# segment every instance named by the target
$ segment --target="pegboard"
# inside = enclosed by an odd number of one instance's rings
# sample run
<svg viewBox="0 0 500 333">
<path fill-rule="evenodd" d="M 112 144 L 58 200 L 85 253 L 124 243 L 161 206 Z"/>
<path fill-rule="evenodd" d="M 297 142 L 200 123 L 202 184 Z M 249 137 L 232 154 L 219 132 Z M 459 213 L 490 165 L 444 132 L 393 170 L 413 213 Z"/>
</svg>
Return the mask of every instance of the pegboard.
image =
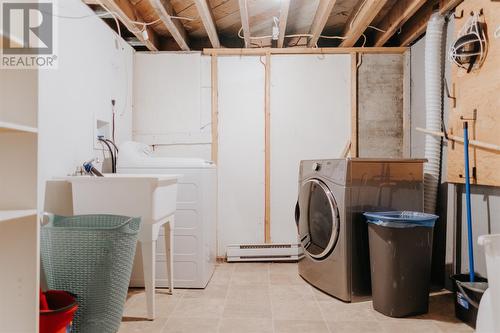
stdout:
<svg viewBox="0 0 500 333">
<path fill-rule="evenodd" d="M 496 145 L 500 145 L 500 39 L 495 39 L 494 34 L 500 23 L 500 2 L 488 0 L 469 0 L 464 2 L 456 8 L 455 30 L 454 39 L 467 20 L 471 12 L 476 12 L 482 11 L 481 21 L 486 23 L 486 30 L 488 45 L 487 56 L 482 66 L 478 69 L 469 73 L 452 64 L 452 81 L 450 85 L 450 92 L 457 100 L 451 102 L 451 108 L 447 127 L 450 133 L 463 138 L 463 120 L 467 120 L 469 124 L 469 139 Z M 500 186 L 500 152 L 470 146 L 469 154 L 471 183 L 482 185 Z M 451 140 L 448 144 L 448 156 L 447 181 L 455 183 L 464 183 L 464 150 L 463 143 Z"/>
</svg>

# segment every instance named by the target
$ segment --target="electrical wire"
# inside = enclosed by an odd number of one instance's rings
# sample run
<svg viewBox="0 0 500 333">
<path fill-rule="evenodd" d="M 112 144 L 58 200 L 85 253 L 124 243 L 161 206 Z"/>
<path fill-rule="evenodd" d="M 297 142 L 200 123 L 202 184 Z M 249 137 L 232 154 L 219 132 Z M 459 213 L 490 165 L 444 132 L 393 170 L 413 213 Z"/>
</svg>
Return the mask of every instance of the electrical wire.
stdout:
<svg viewBox="0 0 500 333">
<path fill-rule="evenodd" d="M 293 38 L 300 37 L 298 38 L 307 37 L 314 37 L 312 36 L 314 35 L 306 33 L 308 34 L 290 34 L 283 36 L 286 38 Z M 255 40 L 264 39 L 268 39 L 274 37 L 271 35 L 267 35 L 263 36 L 252 36 L 248 37 L 252 40 L 255 39 Z M 335 36 L 321 35 L 318 37 L 322 38 L 331 39 L 346 39 L 346 37 L 340 36 Z M 238 36 L 241 40 L 245 38 L 241 33 L 243 29 L 243 27 L 241 27 L 238 32 Z"/>
<path fill-rule="evenodd" d="M 121 30 L 118 18 L 118 13 L 112 11 L 103 4 L 100 0 L 96 0 L 98 3 L 107 13 L 98 14 L 94 13 L 87 15 L 78 16 L 62 15 L 42 11 L 42 12 L 57 18 L 68 19 L 73 19 L 77 20 L 84 19 L 92 17 L 102 17 L 106 16 L 111 15 L 115 22 L 117 31 L 117 34 L 121 37 Z M 124 56 L 125 86 L 125 97 L 122 112 L 118 114 L 121 118 L 125 112 L 127 108 L 128 98 L 128 88 L 129 76 L 127 66 L 126 58 Z M 143 26 L 143 29 L 134 31 L 127 29 L 132 32 L 141 33 L 145 30 L 147 26 L 153 25 L 161 21 L 161 18 L 150 22 L 140 22 L 132 20 L 126 19 L 131 23 Z M 175 16 L 171 16 L 171 18 L 177 19 L 194 20 L 192 18 Z M 114 170 L 116 173 L 116 161 L 115 156 L 112 156 Z M 118 151 L 117 147 L 112 140 L 108 140 L 114 147 L 117 155 Z M 121 38 L 117 39 L 117 43 L 126 42 Z M 115 114 L 113 104 L 113 119 Z M 121 45 L 122 50 L 124 50 L 123 46 Z M 111 149 L 109 145 L 107 149 Z M 113 133 L 114 131 L 114 125 L 113 127 Z M 114 132 L 113 137 L 114 139 Z"/>
<path fill-rule="evenodd" d="M 386 30 L 381 29 L 377 27 L 370 25 L 367 27 L 384 33 L 386 32 Z"/>
<path fill-rule="evenodd" d="M 106 9 L 106 13 L 103 13 L 99 14 L 95 13 L 87 15 L 79 16 L 72 16 L 55 14 L 47 12 L 40 10 L 40 12 L 51 15 L 54 17 L 66 19 L 83 19 L 93 17 L 105 17 L 110 15 L 114 17 L 114 15 L 118 15 L 118 13 L 117 12 Z M 136 25 L 146 26 L 153 25 L 161 21 L 161 19 L 159 19 L 149 22 L 134 21 L 134 20 L 127 19 L 129 23 L 138 24 Z M 191 18 L 177 17 L 170 16 L 172 17 L 170 18 L 175 18 L 189 20 L 195 20 Z"/>
<path fill-rule="evenodd" d="M 138 25 L 142 25 L 144 27 L 139 31 L 142 32 L 145 30 L 148 25 L 152 25 L 157 23 L 161 21 L 161 17 L 156 20 L 151 22 L 141 22 L 132 20 L 127 17 L 125 17 L 126 20 L 131 23 Z M 118 14 L 116 12 L 112 11 L 103 4 L 101 0 L 96 0 L 98 4 L 114 17 L 116 21 Z M 175 16 L 167 15 L 171 19 L 175 19 L 192 21 L 195 19 L 193 18 L 187 17 Z M 127 28 L 129 31 L 131 30 Z"/>
<path fill-rule="evenodd" d="M 283 36 L 286 38 L 299 38 L 295 45 L 293 46 L 296 46 L 299 42 L 301 38 L 306 37 L 311 37 L 314 35 L 310 34 L 291 34 Z M 320 35 L 319 38 L 328 39 L 335 39 L 344 40 L 348 38 L 345 36 L 338 36 Z M 267 35 L 265 36 L 249 36 L 250 40 L 255 40 L 268 39 L 274 37 L 271 35 Z M 362 36 L 363 38 L 363 42 L 361 47 L 365 47 L 367 41 L 367 37 L 363 32 Z M 240 34 L 243 28 L 241 27 L 238 32 L 238 36 L 240 39 L 244 39 L 244 36 Z M 369 26 L 369 27 L 382 32 L 386 31 L 372 26 Z M 260 47 L 262 47 L 262 45 L 254 44 Z"/>
<path fill-rule="evenodd" d="M 111 100 L 112 108 L 112 140 L 115 141 L 115 119 L 116 113 L 115 108 L 116 100 L 114 99 Z"/>
<path fill-rule="evenodd" d="M 298 39 L 294 46 L 298 45 L 301 38 L 306 37 L 312 37 L 312 34 L 293 34 L 289 35 L 285 35 L 284 38 L 291 38 L 298 37 Z M 367 0 L 364 0 L 362 4 L 358 8 L 356 12 L 350 22 L 350 28 L 352 28 L 353 24 L 362 8 L 365 4 Z M 273 38 L 273 35 L 267 35 L 263 36 L 248 36 L 248 40 L 259 40 Z M 320 35 L 319 38 L 330 39 L 335 39 L 344 40 L 348 38 L 345 36 L 336 36 Z M 370 25 L 367 27 L 381 32 L 386 32 L 386 31 L 375 26 Z M 241 26 L 238 32 L 238 36 L 241 40 L 246 38 L 241 34 L 243 27 Z M 361 47 L 365 47 L 367 40 L 366 36 L 363 32 L 362 36 L 363 38 L 363 42 Z M 280 25 L 279 24 L 279 20 L 277 17 L 273 17 L 273 21 L 276 26 Z M 315 47 L 318 47 L 316 42 Z M 255 45 L 262 47 L 262 45 Z M 247 1 L 245 0 L 245 6 Z"/>
<path fill-rule="evenodd" d="M 118 16 L 117 13 L 113 12 L 108 8 L 99 0 L 96 1 L 100 4 L 100 6 L 103 8 L 110 14 L 112 15 L 116 25 L 118 35 L 121 37 L 121 30 L 118 18 L 116 17 Z M 133 33 L 135 32 L 130 31 Z"/>
<path fill-rule="evenodd" d="M 338 36 L 331 36 L 321 35 L 318 37 L 326 39 L 337 39 L 344 40 L 348 37 Z"/>
<path fill-rule="evenodd" d="M 121 35 L 121 31 L 119 21 L 119 15 L 117 12 L 110 10 L 107 6 L 103 4 L 101 0 L 95 0 L 107 13 L 99 14 L 92 14 L 80 16 L 75 16 L 59 15 L 51 13 L 46 13 L 55 17 L 67 19 L 83 19 L 91 17 L 102 17 L 106 16 L 111 15 L 115 21 L 117 29 L 118 35 L 122 36 Z M 162 21 L 161 18 L 155 20 L 150 22 L 144 22 L 132 20 L 125 16 L 126 17 L 122 17 L 127 20 L 131 24 L 143 26 L 138 30 L 132 30 L 127 27 L 127 31 L 128 30 L 133 33 L 141 33 L 145 31 L 147 26 L 153 25 L 158 23 Z M 194 21 L 195 19 L 190 17 L 174 16 L 169 15 L 168 17 L 171 19 L 185 20 L 190 21 Z"/>
<path fill-rule="evenodd" d="M 358 7 L 358 9 L 352 19 L 351 19 L 349 28 L 352 28 L 353 24 L 355 21 L 359 13 L 365 4 L 367 0 L 364 0 L 362 4 Z"/>
</svg>

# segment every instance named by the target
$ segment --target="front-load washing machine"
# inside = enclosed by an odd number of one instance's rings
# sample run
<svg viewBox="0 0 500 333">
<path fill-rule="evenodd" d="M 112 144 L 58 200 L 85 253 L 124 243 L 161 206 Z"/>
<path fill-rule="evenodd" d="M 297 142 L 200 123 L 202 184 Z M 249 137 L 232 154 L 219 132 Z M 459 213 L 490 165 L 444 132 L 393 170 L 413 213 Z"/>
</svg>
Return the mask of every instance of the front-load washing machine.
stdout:
<svg viewBox="0 0 500 333">
<path fill-rule="evenodd" d="M 348 158 L 346 159 L 313 160 L 301 161 L 299 175 L 299 192 L 295 215 L 299 237 L 305 255 L 299 262 L 299 274 L 313 286 L 335 297 L 347 302 L 363 301 L 370 298 L 371 288 L 367 224 L 362 213 L 369 211 L 381 211 L 402 210 L 423 211 L 423 164 L 426 160 L 418 159 L 382 159 Z"/>
</svg>

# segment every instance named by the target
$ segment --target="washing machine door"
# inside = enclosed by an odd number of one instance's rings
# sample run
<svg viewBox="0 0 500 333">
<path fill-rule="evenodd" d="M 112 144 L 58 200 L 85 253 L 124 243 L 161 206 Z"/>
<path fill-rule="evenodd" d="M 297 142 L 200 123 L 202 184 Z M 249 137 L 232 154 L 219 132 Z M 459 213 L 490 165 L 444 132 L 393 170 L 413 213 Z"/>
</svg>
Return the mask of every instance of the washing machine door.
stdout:
<svg viewBox="0 0 500 333">
<path fill-rule="evenodd" d="M 301 242 L 304 249 L 314 259 L 321 260 L 327 257 L 332 251 L 336 245 L 339 234 L 339 215 L 336 201 L 332 193 L 326 184 L 320 179 L 313 178 L 304 182 L 300 190 L 296 211 L 296 221 Z"/>
</svg>

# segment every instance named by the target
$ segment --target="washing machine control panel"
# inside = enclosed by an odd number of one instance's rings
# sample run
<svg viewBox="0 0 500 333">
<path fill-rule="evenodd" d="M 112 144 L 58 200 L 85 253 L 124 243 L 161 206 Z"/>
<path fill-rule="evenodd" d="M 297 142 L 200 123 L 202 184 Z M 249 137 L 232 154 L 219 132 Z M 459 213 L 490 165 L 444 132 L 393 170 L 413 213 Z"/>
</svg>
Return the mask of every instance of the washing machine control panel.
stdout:
<svg viewBox="0 0 500 333">
<path fill-rule="evenodd" d="M 346 159 L 325 159 L 321 160 L 302 160 L 299 172 L 299 182 L 312 177 L 315 178 L 323 178 L 323 177 L 342 185 L 346 183 L 347 169 L 347 164 Z"/>
</svg>

